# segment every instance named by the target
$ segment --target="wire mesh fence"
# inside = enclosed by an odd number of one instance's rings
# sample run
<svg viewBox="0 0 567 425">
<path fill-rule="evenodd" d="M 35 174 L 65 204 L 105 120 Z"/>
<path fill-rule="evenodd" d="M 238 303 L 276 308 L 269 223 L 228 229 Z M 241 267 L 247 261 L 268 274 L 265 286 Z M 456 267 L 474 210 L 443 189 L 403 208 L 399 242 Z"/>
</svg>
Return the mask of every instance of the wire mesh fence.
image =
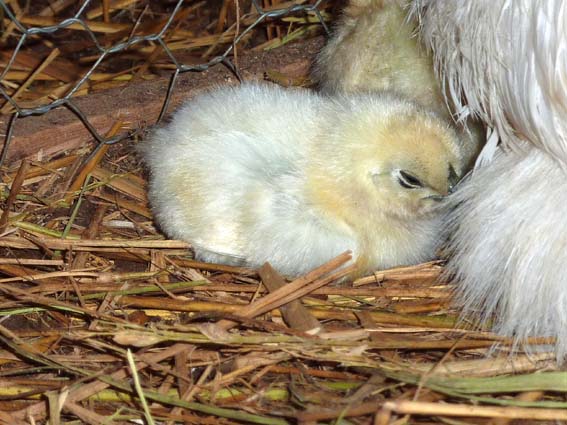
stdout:
<svg viewBox="0 0 567 425">
<path fill-rule="evenodd" d="M 43 115 L 55 109 L 65 107 L 77 116 L 96 141 L 96 149 L 130 137 L 140 129 L 133 128 L 127 133 L 111 136 L 100 134 L 90 120 L 88 115 L 73 100 L 100 78 L 98 70 L 108 61 L 124 62 L 124 56 L 136 50 L 145 54 L 146 64 L 134 70 L 138 73 L 159 56 L 166 58 L 169 66 L 162 64 L 162 68 L 172 70 L 166 95 L 157 121 L 161 120 L 167 109 L 179 75 L 188 72 L 200 72 L 222 64 L 241 79 L 236 61 L 237 46 L 248 38 L 252 32 L 268 22 L 294 16 L 301 25 L 283 36 L 289 39 L 309 26 L 320 25 L 327 30 L 321 8 L 323 0 L 270 1 L 249 0 L 249 11 L 241 14 L 242 6 L 238 0 L 226 0 L 220 4 L 220 16 L 226 17 L 228 5 L 233 4 L 236 16 L 231 23 L 216 21 L 218 32 L 212 35 L 207 42 L 196 41 L 191 37 L 194 33 L 187 24 L 188 15 L 207 2 L 180 0 L 173 2 L 141 2 L 137 0 L 105 0 L 101 2 L 60 0 L 48 2 L 28 2 L 23 8 L 14 0 L 0 0 L 0 18 L 2 18 L 0 92 L 3 103 L 0 107 L 0 113 L 10 115 L 0 159 L 0 166 L 4 164 L 9 151 L 16 120 L 30 116 Z M 188 61 L 183 53 L 193 49 L 207 47 L 208 42 L 208 47 L 197 62 L 193 55 Z M 62 83 L 54 90 L 42 90 L 42 83 L 46 78 L 57 79 Z M 80 35 L 79 48 L 64 45 L 70 33 Z M 111 75 L 123 77 L 133 69 L 117 66 Z M 72 65 L 75 59 L 88 64 L 77 73 Z M 36 87 L 41 95 L 31 98 L 25 93 Z M 53 67 L 57 58 L 64 58 L 63 66 Z M 37 9 L 33 15 L 28 13 L 31 7 Z M 128 19 L 124 19 L 125 11 L 129 12 Z M 55 46 L 54 39 L 62 45 Z M 154 18 L 147 22 L 148 15 Z M 223 24 L 229 27 L 223 30 Z"/>
</svg>

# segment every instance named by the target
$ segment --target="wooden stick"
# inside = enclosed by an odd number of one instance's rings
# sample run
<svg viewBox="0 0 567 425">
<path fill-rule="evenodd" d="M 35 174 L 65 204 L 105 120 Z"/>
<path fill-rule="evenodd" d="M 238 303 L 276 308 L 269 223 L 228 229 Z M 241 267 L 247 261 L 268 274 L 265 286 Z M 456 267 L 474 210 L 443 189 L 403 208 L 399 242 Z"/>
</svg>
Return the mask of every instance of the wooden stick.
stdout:
<svg viewBox="0 0 567 425">
<path fill-rule="evenodd" d="M 434 261 L 413 266 L 398 267 L 374 272 L 372 276 L 366 276 L 358 279 L 353 282 L 354 287 L 375 283 L 380 283 L 386 280 L 406 280 L 410 277 L 416 279 L 435 279 L 439 277 L 442 269 L 438 261 Z"/>
<path fill-rule="evenodd" d="M 288 304 L 280 307 L 280 310 L 285 321 L 290 327 L 303 331 L 310 334 L 317 334 L 322 328 L 320 323 L 298 299 L 292 301 Z M 258 272 L 264 284 L 270 292 L 274 292 L 280 288 L 285 287 L 286 283 L 282 276 L 277 273 L 269 263 L 265 263 Z"/>
<path fill-rule="evenodd" d="M 32 163 L 30 169 L 26 172 L 25 179 L 27 180 L 36 177 L 45 175 L 56 172 L 60 168 L 66 167 L 74 162 L 80 155 L 72 154 L 59 159 L 43 164 Z M 8 174 L 8 179 L 14 179 L 17 173 L 17 172 Z"/>
<path fill-rule="evenodd" d="M 163 240 L 151 239 L 145 240 L 113 239 L 109 240 L 101 239 L 92 240 L 88 239 L 69 239 L 47 238 L 39 238 L 46 247 L 55 250 L 78 249 L 84 248 L 88 249 L 100 247 L 113 248 L 124 248 L 173 249 L 186 249 L 191 248 L 189 244 L 183 241 L 173 240 Z M 6 237 L 0 239 L 0 247 L 25 248 L 38 248 L 34 244 L 22 238 Z"/>
<path fill-rule="evenodd" d="M 103 16 L 103 20 L 106 24 L 110 23 L 110 0 L 102 0 Z"/>
<path fill-rule="evenodd" d="M 215 302 L 178 300 L 166 299 L 159 297 L 144 297 L 124 296 L 116 303 L 122 307 L 154 309 L 170 311 L 191 312 L 220 312 L 237 314 L 243 306 Z M 456 319 L 452 318 L 436 317 L 413 315 L 404 315 L 378 311 L 370 311 L 372 318 L 377 324 L 393 324 L 403 326 L 412 326 L 422 328 L 429 331 L 434 329 L 451 330 L 455 325 Z M 352 310 L 324 309 L 310 308 L 311 313 L 318 319 L 331 320 L 357 320 L 356 314 Z M 415 346 L 424 347 L 431 342 L 436 346 L 450 347 L 453 341 L 417 341 L 409 340 L 403 345 L 406 349 Z M 458 345 L 461 347 L 486 347 L 494 344 L 494 339 L 487 335 L 486 340 L 480 341 L 467 340 Z M 538 339 L 529 342 L 540 344 L 549 343 L 549 340 L 542 340 Z"/>
<path fill-rule="evenodd" d="M 491 418 L 500 418 L 557 421 L 567 421 L 567 409 L 528 408 L 462 405 L 443 403 L 437 403 L 414 401 L 389 401 L 383 404 L 383 409 L 402 414 L 407 414 L 441 416 L 476 417 Z"/>
<path fill-rule="evenodd" d="M 83 20 L 94 33 L 114 33 L 131 28 L 131 24 L 119 23 L 106 23 L 88 20 Z M 20 17 L 20 22 L 26 24 L 41 27 L 52 26 L 60 23 L 62 19 L 46 16 L 28 16 L 30 15 Z M 85 31 L 85 27 L 79 23 L 73 23 L 65 27 L 66 29 L 73 30 Z"/>
<path fill-rule="evenodd" d="M 70 203 L 73 198 L 75 197 L 75 193 L 80 190 L 86 179 L 89 173 L 91 173 L 98 164 L 102 159 L 107 151 L 110 145 L 105 145 L 101 147 L 96 153 L 82 168 L 80 172 L 69 188 L 68 194 L 65 197 L 65 202 Z M 106 137 L 113 137 L 119 131 L 123 124 L 121 120 L 117 120 L 111 128 L 106 135 Z"/>
<path fill-rule="evenodd" d="M 29 167 L 29 161 L 26 160 L 22 162 L 18 171 L 12 183 L 9 196 L 8 197 L 5 208 L 0 218 L 0 234 L 5 232 L 9 222 L 9 215 L 12 208 L 15 202 L 24 180 L 27 171 Z"/>
<path fill-rule="evenodd" d="M 353 265 L 331 274 L 325 278 L 319 279 L 322 276 L 326 275 L 352 259 L 351 252 L 347 251 L 303 276 L 286 285 L 241 309 L 237 314 L 245 318 L 252 318 L 277 308 L 303 296 L 324 285 L 332 281 L 345 276 L 354 270 L 355 266 Z M 226 330 L 236 325 L 233 321 L 225 320 L 221 320 L 217 325 Z"/>
<path fill-rule="evenodd" d="M 305 275 L 295 280 L 284 287 L 277 290 L 244 308 L 239 314 L 244 317 L 251 318 L 264 313 L 309 293 L 316 288 L 315 282 L 317 282 L 319 287 L 331 281 L 327 278 L 319 281 L 315 281 L 317 279 L 336 269 L 352 259 L 351 252 L 345 252 L 321 266 L 317 268 Z M 341 275 L 345 275 L 352 270 L 343 269 Z M 331 277 L 335 278 L 336 274 Z M 314 282 L 309 285 L 305 284 Z"/>
<path fill-rule="evenodd" d="M 129 6 L 137 2 L 139 0 L 113 0 L 108 6 L 109 10 L 125 9 Z M 97 18 L 104 14 L 103 7 L 99 6 L 89 10 L 86 14 L 87 20 L 92 20 Z M 105 17 L 105 23 L 107 21 Z"/>
<path fill-rule="evenodd" d="M 545 393 L 542 391 L 533 391 L 529 392 L 521 393 L 514 399 L 521 401 L 536 401 L 544 397 Z M 512 422 L 513 418 L 507 417 L 505 418 L 495 418 L 490 422 L 486 425 L 507 425 Z"/>
<path fill-rule="evenodd" d="M 23 265 L 46 266 L 62 266 L 65 264 L 63 260 L 56 260 L 38 259 L 16 258 L 0 258 L 0 265 Z"/>
<path fill-rule="evenodd" d="M 50 53 L 28 78 L 24 81 L 12 96 L 15 101 L 33 82 L 38 75 L 42 73 L 45 68 L 58 56 L 60 52 L 59 49 L 55 48 Z M 12 104 L 8 102 L 0 109 L 0 114 L 5 114 L 9 112 L 12 108 Z"/>
<path fill-rule="evenodd" d="M 419 298 L 419 299 L 428 298 L 439 299 L 435 301 L 440 304 L 447 302 L 451 294 L 450 289 L 424 288 L 397 288 L 369 287 L 353 288 L 348 287 L 325 287 L 317 289 L 313 293 L 319 295 L 338 295 L 346 297 L 387 297 L 392 298 L 396 297 Z M 195 288 L 194 291 L 217 291 L 247 293 L 255 293 L 259 290 L 258 285 L 252 284 L 212 284 L 206 286 Z M 250 274 L 249 269 L 234 267 L 235 270 L 224 270 L 229 273 L 241 274 L 240 270 L 245 274 Z M 191 267 L 204 270 L 216 270 L 223 271 L 223 269 L 217 269 L 215 265 L 211 265 L 202 267 L 196 265 Z M 183 265 L 192 260 L 178 259 L 172 261 L 177 265 Z M 394 308 L 397 313 L 414 313 L 420 311 L 398 311 L 395 304 Z"/>
<path fill-rule="evenodd" d="M 83 232 L 83 237 L 86 239 L 90 239 L 95 238 L 99 234 L 103 219 L 106 213 L 107 206 L 103 205 L 99 205 L 90 221 L 88 228 Z M 77 253 L 72 263 L 71 269 L 81 269 L 85 267 L 89 254 L 88 252 L 83 251 Z"/>
</svg>

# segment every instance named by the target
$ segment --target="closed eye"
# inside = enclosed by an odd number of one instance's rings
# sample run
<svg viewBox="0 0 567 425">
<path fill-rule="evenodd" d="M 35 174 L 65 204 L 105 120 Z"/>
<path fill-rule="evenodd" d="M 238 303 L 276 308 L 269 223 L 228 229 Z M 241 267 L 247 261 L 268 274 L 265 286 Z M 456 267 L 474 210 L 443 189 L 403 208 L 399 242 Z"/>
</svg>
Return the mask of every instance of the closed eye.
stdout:
<svg viewBox="0 0 567 425">
<path fill-rule="evenodd" d="M 402 170 L 399 170 L 398 175 L 398 181 L 401 186 L 408 189 L 412 189 L 423 188 L 423 184 L 418 178 L 407 172 Z"/>
</svg>

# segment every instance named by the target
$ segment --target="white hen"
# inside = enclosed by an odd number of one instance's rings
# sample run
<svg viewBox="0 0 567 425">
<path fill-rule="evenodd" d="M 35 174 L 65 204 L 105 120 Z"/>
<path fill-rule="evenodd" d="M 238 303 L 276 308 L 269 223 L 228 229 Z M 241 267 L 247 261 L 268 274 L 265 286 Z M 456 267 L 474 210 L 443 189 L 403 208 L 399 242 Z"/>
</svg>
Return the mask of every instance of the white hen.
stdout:
<svg viewBox="0 0 567 425">
<path fill-rule="evenodd" d="M 420 18 L 422 39 L 433 49 L 439 74 L 448 86 L 453 102 L 461 107 L 459 113 L 477 115 L 493 129 L 492 137 L 481 155 L 483 165 L 457 191 L 453 200 L 458 207 L 451 217 L 453 233 L 450 246 L 454 254 L 448 266 L 459 277 L 460 293 L 466 311 L 481 310 L 485 319 L 495 312 L 496 329 L 520 339 L 530 336 L 557 337 L 556 350 L 558 361 L 564 361 L 567 351 L 567 280 L 565 276 L 567 265 L 567 216 L 563 211 L 567 202 L 567 29 L 567 2 L 560 0 L 414 0 L 413 11 Z"/>
</svg>

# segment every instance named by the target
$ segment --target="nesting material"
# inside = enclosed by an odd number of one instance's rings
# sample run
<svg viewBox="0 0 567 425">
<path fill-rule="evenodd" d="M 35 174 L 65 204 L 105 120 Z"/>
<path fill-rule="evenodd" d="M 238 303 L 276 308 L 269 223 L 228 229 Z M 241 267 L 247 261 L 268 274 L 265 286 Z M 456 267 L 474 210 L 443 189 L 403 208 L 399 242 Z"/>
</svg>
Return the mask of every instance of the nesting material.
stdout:
<svg viewBox="0 0 567 425">
<path fill-rule="evenodd" d="M 554 353 L 509 356 L 510 341 L 466 328 L 449 303 L 453 287 L 437 280 L 442 269 L 440 261 L 375 272 L 346 285 L 333 283 L 347 268 L 336 269 L 348 255 L 340 257 L 278 289 L 272 288 L 265 270 L 195 261 L 188 242 L 167 239 L 155 228 L 146 197 L 145 175 L 134 152 L 137 137 L 112 145 L 92 156 L 91 138 L 69 131 L 58 110 L 40 117 L 32 116 L 18 123 L 34 136 L 24 141 L 35 154 L 29 165 L 8 160 L 0 170 L 0 205 L 6 230 L 0 234 L 0 423 L 184 423 L 203 424 L 256 423 L 282 425 L 301 423 L 389 423 L 401 420 L 410 423 L 439 423 L 466 414 L 468 423 L 488 417 L 507 423 L 514 418 L 565 421 L 566 372 L 550 370 Z M 144 109 L 144 121 L 135 114 L 149 93 L 156 103 L 165 96 L 168 78 L 143 83 L 171 64 L 153 55 L 161 47 L 140 42 L 110 56 L 112 68 L 100 72 L 124 72 L 106 84 L 130 81 L 129 87 L 91 94 L 73 102 L 82 108 L 86 102 L 106 120 L 95 124 L 101 130 L 154 121 L 160 108 Z M 205 50 L 215 51 L 217 42 L 232 44 L 235 32 L 234 0 L 182 2 L 168 39 L 202 64 Z M 61 53 L 21 95 L 27 99 L 58 98 L 52 90 L 62 82 L 75 82 L 75 68 L 98 59 L 98 53 L 84 51 L 83 27 L 76 25 L 62 37 L 37 33 L 28 39 L 30 49 L 18 53 L 16 61 L 42 57 L 42 48 L 62 40 Z M 86 17 L 105 30 L 105 46 L 160 27 L 169 14 L 154 13 L 155 7 L 173 7 L 175 2 L 117 1 L 90 2 Z M 293 80 L 283 64 L 303 65 L 320 40 L 311 40 L 259 55 L 254 44 L 237 44 L 240 69 L 259 75 L 274 68 L 283 74 L 282 82 Z M 270 32 L 273 42 L 303 28 L 298 19 L 261 21 L 252 32 L 248 26 L 257 16 L 245 14 L 250 3 L 241 0 L 240 32 L 247 31 L 247 36 Z M 187 74 L 174 85 L 174 98 L 189 97 L 216 82 L 235 78 L 221 66 L 203 74 Z M 77 9 L 78 1 L 68 1 L 34 2 L 16 11 L 22 20 L 40 22 L 28 14 L 66 18 Z M 485 354 L 496 339 L 504 354 L 486 359 Z M 266 9 L 290 6 L 289 1 L 265 0 Z M 17 26 L 8 23 L 1 37 L 18 37 Z M 29 61 L 29 69 L 17 69 L 24 79 L 39 64 Z M 3 87 L 11 93 L 14 75 L 9 71 Z M 112 25 L 129 23 L 128 30 L 111 33 Z M 224 321 L 236 324 L 228 331 L 217 325 Z M 43 150 L 41 141 L 47 141 L 58 150 Z M 76 51 L 87 62 L 70 62 Z M 70 148 L 69 138 L 80 141 L 81 148 Z M 3 46 L 3 54 L 17 44 L 11 40 Z M 16 8 L 24 2 L 10 1 L 3 4 Z M 37 131 L 37 119 L 50 132 Z M 123 123 L 119 113 L 129 112 Z M 202 45 L 196 52 L 186 47 Z"/>
</svg>

